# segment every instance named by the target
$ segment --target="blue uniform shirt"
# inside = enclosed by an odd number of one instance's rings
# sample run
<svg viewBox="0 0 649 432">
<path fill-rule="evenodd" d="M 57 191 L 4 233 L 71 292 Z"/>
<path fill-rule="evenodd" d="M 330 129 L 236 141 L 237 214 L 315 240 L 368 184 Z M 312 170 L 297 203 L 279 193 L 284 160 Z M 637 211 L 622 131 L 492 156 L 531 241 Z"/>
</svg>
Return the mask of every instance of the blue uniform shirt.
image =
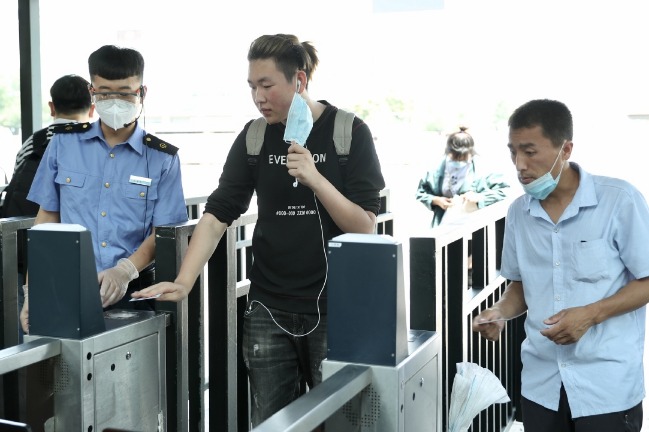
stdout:
<svg viewBox="0 0 649 432">
<path fill-rule="evenodd" d="M 526 338 L 522 346 L 522 396 L 553 411 L 558 409 L 561 382 L 565 387 L 572 414 L 576 418 L 626 410 L 640 403 L 644 396 L 643 360 L 645 331 L 645 307 L 607 320 L 590 328 L 576 344 L 557 345 L 539 333 L 545 327 L 543 320 L 564 309 L 587 305 L 611 296 L 632 280 L 649 277 L 649 255 L 646 248 L 649 243 L 649 209 L 643 195 L 624 180 L 590 175 L 574 163 L 570 165 L 580 173 L 580 183 L 572 201 L 565 210 L 557 224 L 553 223 L 537 200 L 525 195 L 517 199 L 510 207 L 506 221 L 501 275 L 510 280 L 522 281 L 528 312 L 525 322 Z"/>
<path fill-rule="evenodd" d="M 112 148 L 105 142 L 98 120 L 81 132 L 58 133 L 53 137 L 38 168 L 28 199 L 37 203 L 46 211 L 60 212 L 61 223 L 75 223 L 86 227 L 92 234 L 97 272 L 114 266 L 119 258 L 131 256 L 151 232 L 153 226 L 182 223 L 187 220 L 178 155 L 173 155 L 144 145 L 145 131 L 137 125 L 129 140 Z M 132 176 L 151 180 L 149 186 L 147 180 L 142 181 Z"/>
</svg>

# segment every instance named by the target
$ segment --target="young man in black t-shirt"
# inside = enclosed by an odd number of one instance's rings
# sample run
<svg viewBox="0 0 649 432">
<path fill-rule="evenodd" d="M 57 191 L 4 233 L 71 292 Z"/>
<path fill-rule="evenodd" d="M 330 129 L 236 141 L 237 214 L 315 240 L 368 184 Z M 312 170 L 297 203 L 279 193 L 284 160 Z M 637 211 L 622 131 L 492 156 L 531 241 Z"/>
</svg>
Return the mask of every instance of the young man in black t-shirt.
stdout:
<svg viewBox="0 0 649 432">
<path fill-rule="evenodd" d="M 230 149 L 218 187 L 208 199 L 205 212 L 195 230 L 178 276 L 174 282 L 164 282 L 134 294 L 136 298 L 162 293 L 158 300 L 179 301 L 186 297 L 227 227 L 246 211 L 255 192 L 257 196 L 258 216 L 252 242 L 254 259 L 250 276 L 251 285 L 243 332 L 243 354 L 248 367 L 252 397 L 252 425 L 256 426 L 299 396 L 301 378 L 311 387 L 321 382 L 320 364 L 326 355 L 326 241 L 342 233 L 374 233 L 380 205 L 379 192 L 385 186 L 370 129 L 361 119 L 354 118 L 350 151 L 344 169 L 339 163 L 333 139 L 336 108 L 325 101 L 310 99 L 308 86 L 318 62 L 315 48 L 308 42 L 301 42 L 293 35 L 266 35 L 252 42 L 248 55 L 249 65 L 248 81 L 254 103 L 267 122 L 262 149 L 255 169 L 249 167 L 246 136 L 250 123 L 245 126 Z M 298 102 L 314 120 L 304 146 L 284 141 L 287 120 L 297 92 Z"/>
</svg>

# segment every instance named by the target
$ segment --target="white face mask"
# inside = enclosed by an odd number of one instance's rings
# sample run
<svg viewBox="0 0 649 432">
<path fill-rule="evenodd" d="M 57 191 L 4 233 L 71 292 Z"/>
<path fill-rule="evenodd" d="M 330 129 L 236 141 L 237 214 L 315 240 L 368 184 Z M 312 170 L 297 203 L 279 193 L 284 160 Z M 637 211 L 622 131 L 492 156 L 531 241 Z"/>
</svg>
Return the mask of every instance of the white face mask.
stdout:
<svg viewBox="0 0 649 432">
<path fill-rule="evenodd" d="M 116 131 L 127 126 L 135 120 L 138 112 L 138 105 L 132 102 L 119 99 L 110 99 L 106 100 L 100 100 L 95 102 L 95 108 L 102 122 Z"/>
<path fill-rule="evenodd" d="M 450 159 L 448 159 L 446 163 L 449 168 L 452 169 L 459 170 L 464 168 L 468 165 L 468 161 L 458 161 Z"/>
</svg>

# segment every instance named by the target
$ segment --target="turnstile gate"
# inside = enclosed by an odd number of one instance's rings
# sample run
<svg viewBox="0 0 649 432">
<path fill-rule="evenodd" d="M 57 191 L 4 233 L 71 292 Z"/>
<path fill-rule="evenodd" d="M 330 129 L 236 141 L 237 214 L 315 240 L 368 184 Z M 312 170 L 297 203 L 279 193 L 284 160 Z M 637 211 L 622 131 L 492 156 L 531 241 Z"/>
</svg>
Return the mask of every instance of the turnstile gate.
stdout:
<svg viewBox="0 0 649 432">
<path fill-rule="evenodd" d="M 61 355 L 27 367 L 27 421 L 35 430 L 54 431 L 77 431 L 98 432 L 108 430 L 148 431 L 166 431 L 165 350 L 165 335 L 166 315 L 147 311 L 127 311 L 115 310 L 105 312 L 106 331 L 84 339 L 61 339 Z M 25 336 L 26 341 L 38 340 L 39 336 Z"/>
</svg>

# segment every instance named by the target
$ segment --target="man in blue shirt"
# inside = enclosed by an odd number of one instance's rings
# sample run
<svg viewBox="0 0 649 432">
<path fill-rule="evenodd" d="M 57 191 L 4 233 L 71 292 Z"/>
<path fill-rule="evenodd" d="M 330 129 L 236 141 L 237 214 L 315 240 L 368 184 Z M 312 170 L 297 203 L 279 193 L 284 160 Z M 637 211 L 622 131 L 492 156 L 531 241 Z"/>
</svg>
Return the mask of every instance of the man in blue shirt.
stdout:
<svg viewBox="0 0 649 432">
<path fill-rule="evenodd" d="M 642 423 L 642 400 L 645 394 L 643 379 L 643 358 L 645 330 L 645 306 L 649 300 L 649 255 L 645 252 L 649 239 L 649 209 L 643 196 L 636 188 L 623 180 L 589 174 L 577 164 L 568 162 L 573 149 L 571 113 L 563 103 L 549 100 L 533 100 L 519 107 L 509 119 L 509 149 L 521 183 L 526 192 L 511 205 L 506 222 L 501 274 L 511 281 L 500 300 L 473 320 L 473 329 L 489 340 L 497 340 L 504 325 L 503 321 L 489 321 L 513 318 L 527 311 L 525 322 L 526 339 L 522 345 L 522 405 L 525 432 L 549 432 L 640 431 Z"/>
<path fill-rule="evenodd" d="M 152 271 L 155 249 L 154 226 L 182 223 L 187 220 L 177 148 L 145 132 L 138 123 L 146 93 L 143 83 L 144 60 L 138 51 L 109 45 L 100 48 L 90 55 L 88 62 L 91 81 L 89 89 L 100 120 L 96 122 L 62 126 L 57 130 L 44 155 L 27 198 L 41 205 L 34 224 L 57 222 L 79 224 L 91 231 L 103 308 L 114 305 L 124 298 L 118 307 L 127 307 L 130 297 L 124 297 L 128 289 L 136 291 L 153 283 Z M 21 315 L 22 328 L 28 332 L 28 303 L 26 300 Z"/>
</svg>

